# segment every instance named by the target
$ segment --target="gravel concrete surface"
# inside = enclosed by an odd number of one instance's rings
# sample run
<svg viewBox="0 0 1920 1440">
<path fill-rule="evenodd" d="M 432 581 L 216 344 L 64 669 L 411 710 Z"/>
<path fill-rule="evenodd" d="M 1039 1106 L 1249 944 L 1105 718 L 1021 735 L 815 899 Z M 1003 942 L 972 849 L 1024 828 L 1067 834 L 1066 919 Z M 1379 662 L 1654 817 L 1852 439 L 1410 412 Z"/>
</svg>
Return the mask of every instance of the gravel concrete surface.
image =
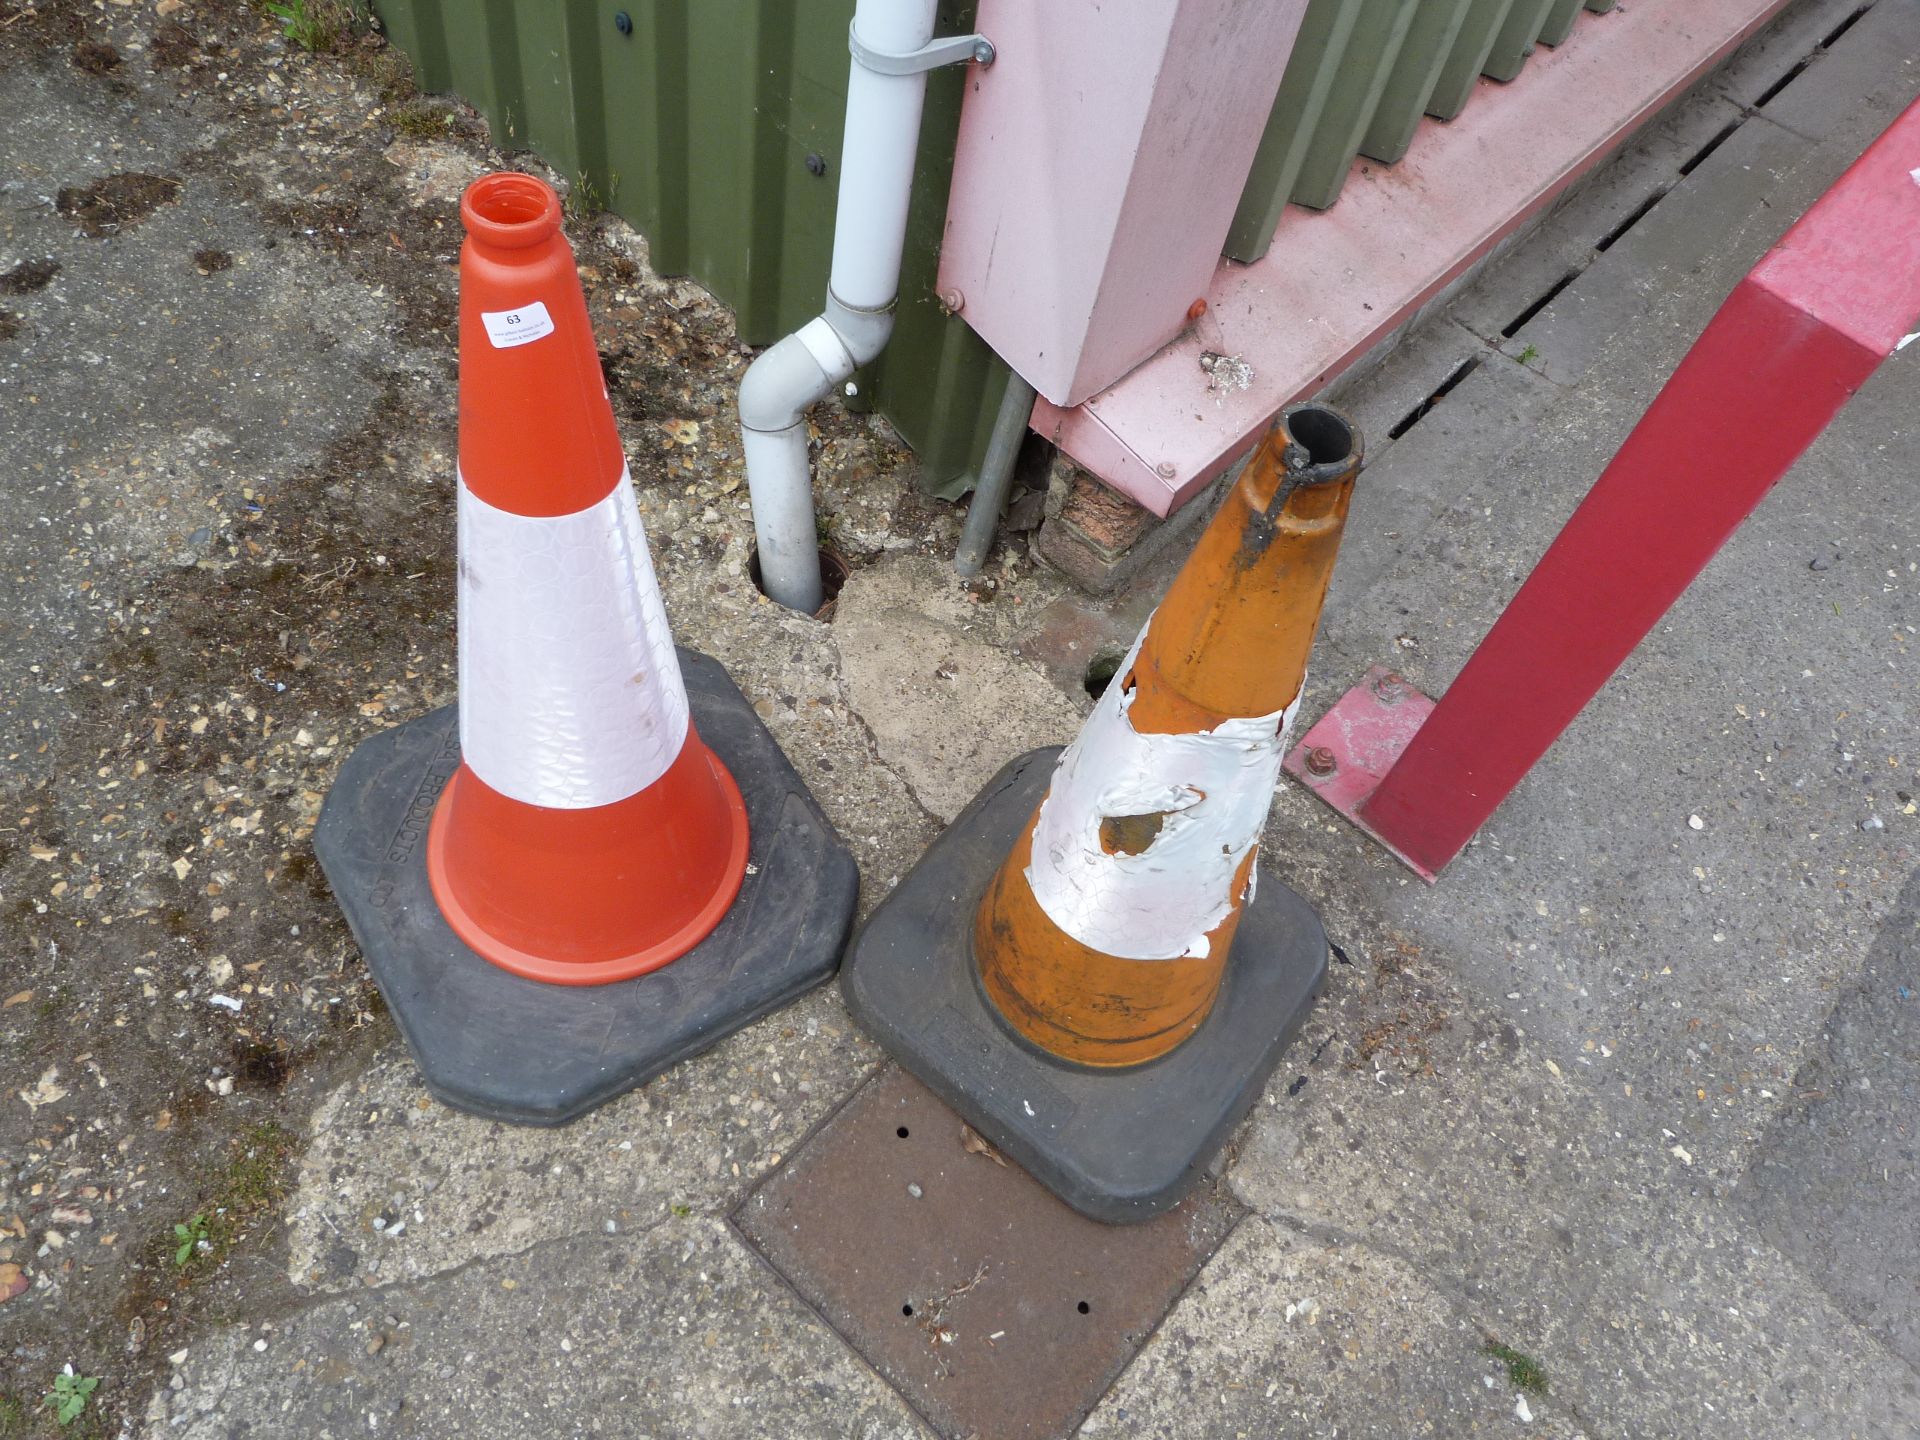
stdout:
<svg viewBox="0 0 1920 1440">
<path fill-rule="evenodd" d="M 244 0 L 0 0 L 0 427 L 13 460 L 0 493 L 0 659 L 0 1436 L 921 1436 L 925 1423 L 740 1240 L 725 1216 L 885 1061 L 825 989 L 562 1131 L 518 1130 L 460 1115 L 427 1098 L 312 859 L 310 831 L 338 763 L 365 737 L 453 699 L 454 267 L 459 189 L 484 169 L 539 161 L 497 149 L 471 110 L 413 93 L 404 64 L 361 26 L 291 39 Z M 1319 906 L 1338 948 L 1325 998 L 1218 1171 L 1248 1212 L 1091 1416 L 1083 1434 L 1156 1436 L 1909 1437 L 1920 1432 L 1919 724 L 1915 696 L 1920 346 L 1894 358 L 1770 498 L 1435 888 L 1426 889 L 1288 782 L 1265 834 L 1266 865 Z M 1380 660 L 1437 694 L 1742 271 L 1920 89 L 1920 0 L 1805 0 L 1340 396 L 1373 438 L 1312 674 L 1309 718 Z M 780 611 L 748 579 L 751 522 L 730 407 L 746 360 L 726 310 L 689 281 L 653 274 L 644 239 L 612 217 L 573 213 L 568 224 L 677 638 L 725 662 L 856 854 L 867 912 L 1010 753 L 1069 738 L 1088 706 L 1086 664 L 1126 642 L 1178 558 L 1157 559 L 1123 595 L 1090 601 L 1009 538 L 976 582 L 950 574 L 960 511 L 924 498 L 885 423 L 820 407 L 815 468 L 828 537 L 853 568 L 829 623 Z M 40 1407 L 65 1365 L 100 1382 L 70 1428 Z M 1475 368 L 1397 437 L 1387 434 L 1466 359 Z"/>
</svg>

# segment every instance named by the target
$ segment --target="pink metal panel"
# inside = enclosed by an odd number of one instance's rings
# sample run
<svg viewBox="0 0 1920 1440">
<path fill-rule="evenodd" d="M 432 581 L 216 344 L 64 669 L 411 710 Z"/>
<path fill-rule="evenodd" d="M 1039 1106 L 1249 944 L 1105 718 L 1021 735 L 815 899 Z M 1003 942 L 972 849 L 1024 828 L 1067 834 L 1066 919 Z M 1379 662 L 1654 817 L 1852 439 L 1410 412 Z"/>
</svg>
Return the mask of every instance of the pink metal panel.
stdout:
<svg viewBox="0 0 1920 1440">
<path fill-rule="evenodd" d="M 1620 143 L 1782 8 L 1787 0 L 1687 0 L 1686 4 L 1643 4 L 1584 19 L 1563 45 L 1536 54 L 1516 79 L 1481 96 L 1450 124 L 1424 119 L 1406 158 L 1393 168 L 1362 160 L 1333 209 L 1316 213 L 1289 206 L 1267 256 L 1249 266 L 1220 260 L 1210 284 L 1207 315 L 1116 384 L 1077 407 L 1055 404 L 1043 389 L 1031 425 L 1100 478 L 1160 516 L 1191 498 L 1258 437 L 1283 404 L 1316 393 Z M 1248 368 L 1201 364 L 1204 355 L 1236 356 Z M 1245 373 L 1245 388 L 1221 375 Z"/>
<path fill-rule="evenodd" d="M 1451 860 L 1582 709 L 1789 467 L 1920 319 L 1920 103 L 1913 105 L 1734 289 L 1443 697 L 1369 795 L 1351 797 L 1350 815 L 1428 879 Z"/>
<path fill-rule="evenodd" d="M 962 114 L 938 283 L 943 296 L 958 296 L 963 318 L 1044 397 L 1075 405 L 1143 361 L 1187 324 L 1189 307 L 1205 296 L 1307 0 L 980 0 L 976 27 L 997 46 L 994 65 L 974 68 Z"/>
</svg>

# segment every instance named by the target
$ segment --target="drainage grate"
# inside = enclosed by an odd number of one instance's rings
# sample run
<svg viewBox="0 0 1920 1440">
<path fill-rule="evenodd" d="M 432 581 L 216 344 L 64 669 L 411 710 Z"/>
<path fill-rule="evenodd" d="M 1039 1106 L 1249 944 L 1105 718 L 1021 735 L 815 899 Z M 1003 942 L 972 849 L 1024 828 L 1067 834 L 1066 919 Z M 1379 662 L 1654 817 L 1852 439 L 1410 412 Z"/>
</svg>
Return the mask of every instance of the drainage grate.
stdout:
<svg viewBox="0 0 1920 1440">
<path fill-rule="evenodd" d="M 750 1242 L 947 1440 L 1055 1437 L 1070 1434 L 1118 1375 L 1243 1212 L 1225 1193 L 1206 1186 L 1154 1222 L 1113 1228 L 1079 1216 L 1010 1163 L 1002 1164 L 929 1090 L 891 1064 L 868 1083 L 733 1214 L 734 1223 Z"/>
<path fill-rule="evenodd" d="M 1670 187 L 1662 187 L 1647 198 L 1596 242 L 1593 247 L 1596 252 L 1602 253 L 1606 251 L 1650 212 L 1668 192 Z"/>
<path fill-rule="evenodd" d="M 1819 48 L 1823 50 L 1830 48 L 1872 8 L 1872 3 L 1857 8 L 1822 39 Z"/>
<path fill-rule="evenodd" d="M 1802 59 L 1778 79 L 1757 97 L 1749 108 L 1753 110 L 1760 110 L 1803 73 L 1818 55 L 1821 51 L 1817 50 Z"/>
<path fill-rule="evenodd" d="M 1569 271 L 1533 300 L 1501 329 L 1501 337 L 1512 338 L 1522 327 L 1536 316 L 1583 272 L 1577 269 Z"/>
<path fill-rule="evenodd" d="M 1482 363 L 1481 357 L 1475 356 L 1465 360 L 1450 373 L 1431 393 L 1388 430 L 1388 440 L 1396 440 L 1400 438 L 1422 419 L 1442 400 Z"/>
<path fill-rule="evenodd" d="M 1744 122 L 1744 116 L 1726 125 L 1719 131 L 1678 168 L 1678 174 L 1683 177 L 1688 176 L 1726 141 L 1733 136 Z"/>
</svg>

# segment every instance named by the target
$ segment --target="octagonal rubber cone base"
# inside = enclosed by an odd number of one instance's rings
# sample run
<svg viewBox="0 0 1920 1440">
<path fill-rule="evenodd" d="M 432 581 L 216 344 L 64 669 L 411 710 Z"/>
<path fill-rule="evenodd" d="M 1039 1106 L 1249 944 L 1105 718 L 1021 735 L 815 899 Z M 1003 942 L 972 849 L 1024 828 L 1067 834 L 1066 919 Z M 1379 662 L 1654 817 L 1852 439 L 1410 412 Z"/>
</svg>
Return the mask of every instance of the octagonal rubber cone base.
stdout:
<svg viewBox="0 0 1920 1440">
<path fill-rule="evenodd" d="M 987 886 L 1047 789 L 1059 747 L 1030 752 L 1009 763 L 935 842 L 862 929 L 842 969 L 842 989 L 849 1008 L 865 1029 L 990 1142 L 1076 1210 L 1110 1224 L 1146 1220 L 1179 1201 L 1257 1099 L 1325 979 L 1328 950 L 1324 930 L 1305 900 L 1265 875 L 1239 925 L 1219 998 L 1201 1028 L 1170 1054 L 1135 1068 L 1095 1070 L 1055 1060 L 1016 1036 L 983 994 L 971 952 L 975 912 Z"/>
<path fill-rule="evenodd" d="M 457 709 L 442 709 L 366 741 L 347 759 L 325 803 L 314 837 L 315 849 L 363 954 L 431 1092 L 450 1106 L 489 1118 L 533 1125 L 561 1125 L 665 1071 L 832 977 L 850 928 L 859 883 L 855 864 L 780 748 L 719 663 L 683 648 L 678 652 L 697 732 L 733 774 L 745 800 L 750 828 L 748 871 L 732 908 L 705 940 L 670 965 L 630 980 L 595 986 L 548 985 L 516 976 L 482 959 L 455 935 L 431 898 L 425 863 L 427 829 L 436 800 L 460 760 Z"/>
</svg>

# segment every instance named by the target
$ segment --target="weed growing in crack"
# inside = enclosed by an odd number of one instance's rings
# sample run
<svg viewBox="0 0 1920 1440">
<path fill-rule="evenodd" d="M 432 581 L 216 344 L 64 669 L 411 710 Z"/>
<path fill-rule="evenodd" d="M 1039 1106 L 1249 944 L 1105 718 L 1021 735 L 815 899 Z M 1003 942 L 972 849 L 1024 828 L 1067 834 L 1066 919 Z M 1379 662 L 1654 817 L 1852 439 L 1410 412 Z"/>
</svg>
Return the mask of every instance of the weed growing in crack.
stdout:
<svg viewBox="0 0 1920 1440">
<path fill-rule="evenodd" d="M 259 8 L 280 22 L 284 34 L 289 41 L 309 51 L 330 50 L 352 27 L 359 17 L 358 8 L 351 0 L 255 0 Z"/>
<path fill-rule="evenodd" d="M 1499 1360 L 1506 1366 L 1510 1382 L 1522 1391 L 1542 1396 L 1548 1391 L 1549 1385 L 1545 1369 L 1537 1360 L 1516 1349 L 1490 1340 L 1485 1347 L 1488 1354 Z"/>
<path fill-rule="evenodd" d="M 271 1121 L 250 1126 L 234 1141 L 231 1155 L 204 1207 L 183 1224 L 175 1224 L 165 1245 L 184 1283 L 217 1270 L 245 1234 L 250 1223 L 279 1204 L 287 1192 L 287 1169 L 297 1144 L 291 1132 Z"/>
<path fill-rule="evenodd" d="M 58 1424 L 63 1428 L 72 1424 L 86 1409 L 89 1399 L 100 1383 L 100 1377 L 77 1375 L 70 1363 L 54 1379 L 53 1386 L 43 1403 L 53 1414 Z"/>
<path fill-rule="evenodd" d="M 563 213 L 568 226 L 580 226 L 611 206 L 613 194 L 618 188 L 619 178 L 615 173 L 610 179 L 608 192 L 603 195 L 589 174 L 584 171 L 577 174 L 563 202 Z"/>
<path fill-rule="evenodd" d="M 207 1217 L 203 1214 L 196 1214 L 184 1223 L 177 1223 L 172 1227 L 175 1243 L 174 1262 L 177 1268 L 185 1268 L 208 1239 Z"/>
</svg>

